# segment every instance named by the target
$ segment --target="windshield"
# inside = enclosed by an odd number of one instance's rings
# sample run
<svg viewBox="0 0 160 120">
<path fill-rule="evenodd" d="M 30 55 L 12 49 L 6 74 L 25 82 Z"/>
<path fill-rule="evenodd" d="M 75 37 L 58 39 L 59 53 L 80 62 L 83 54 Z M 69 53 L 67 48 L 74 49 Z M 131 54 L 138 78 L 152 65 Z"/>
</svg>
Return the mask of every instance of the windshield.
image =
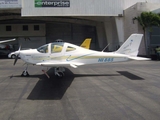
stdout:
<svg viewBox="0 0 160 120">
<path fill-rule="evenodd" d="M 41 53 L 48 53 L 48 44 L 46 45 L 44 45 L 38 48 L 37 47 L 37 51 L 39 51 Z"/>
</svg>

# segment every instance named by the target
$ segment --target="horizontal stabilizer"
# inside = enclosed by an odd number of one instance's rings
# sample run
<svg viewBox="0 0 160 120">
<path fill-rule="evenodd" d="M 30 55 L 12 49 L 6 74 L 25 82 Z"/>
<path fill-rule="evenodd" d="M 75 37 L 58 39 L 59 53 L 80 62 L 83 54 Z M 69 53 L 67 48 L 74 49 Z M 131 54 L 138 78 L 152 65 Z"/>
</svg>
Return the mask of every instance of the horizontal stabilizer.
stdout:
<svg viewBox="0 0 160 120">
<path fill-rule="evenodd" d="M 71 67 L 76 68 L 77 68 L 77 66 L 73 64 L 70 64 Z"/>
<path fill-rule="evenodd" d="M 150 58 L 140 57 L 134 57 L 130 56 L 127 58 L 134 60 L 152 60 Z"/>
</svg>

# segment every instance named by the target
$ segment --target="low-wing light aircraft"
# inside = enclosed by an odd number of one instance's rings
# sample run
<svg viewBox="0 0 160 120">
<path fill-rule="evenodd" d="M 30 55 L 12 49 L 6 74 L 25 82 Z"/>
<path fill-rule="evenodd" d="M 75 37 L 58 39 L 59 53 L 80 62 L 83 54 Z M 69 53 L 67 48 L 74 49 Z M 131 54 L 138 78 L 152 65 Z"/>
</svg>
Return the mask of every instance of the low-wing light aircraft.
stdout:
<svg viewBox="0 0 160 120">
<path fill-rule="evenodd" d="M 59 77 L 63 77 L 64 75 L 65 69 L 64 67 L 70 66 L 74 68 L 76 68 L 79 66 L 90 64 L 103 63 L 108 63 L 126 61 L 131 59 L 134 60 L 148 60 L 148 58 L 138 57 L 137 58 L 138 51 L 142 38 L 143 34 L 132 34 L 117 51 L 113 52 L 102 52 L 91 50 L 72 44 L 64 42 L 55 42 L 47 44 L 44 45 L 36 49 L 24 50 L 20 50 L 19 48 L 19 54 L 18 52 L 17 57 L 18 59 L 18 55 L 27 65 L 26 69 L 22 72 L 22 76 L 29 76 L 27 69 L 29 64 L 34 65 L 50 67 L 55 67 L 55 75 Z M 47 71 L 42 70 L 46 75 L 49 79 L 49 75 L 45 72 Z M 14 65 L 15 65 L 17 61 L 17 59 L 16 60 L 15 58 Z"/>
<path fill-rule="evenodd" d="M 8 39 L 10 40 L 6 40 L 0 41 L 0 47 L 1 48 L 5 48 L 6 46 L 7 45 L 1 44 L 1 43 L 10 42 L 11 41 L 15 41 L 17 39 Z"/>
</svg>

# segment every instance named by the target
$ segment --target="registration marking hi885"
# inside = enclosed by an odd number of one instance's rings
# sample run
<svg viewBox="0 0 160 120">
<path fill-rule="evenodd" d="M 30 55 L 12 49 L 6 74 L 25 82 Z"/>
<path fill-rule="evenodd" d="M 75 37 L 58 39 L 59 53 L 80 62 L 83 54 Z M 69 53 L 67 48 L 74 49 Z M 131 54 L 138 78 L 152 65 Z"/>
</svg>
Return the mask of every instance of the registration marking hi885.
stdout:
<svg viewBox="0 0 160 120">
<path fill-rule="evenodd" d="M 113 58 L 100 58 L 99 57 L 98 62 L 111 62 L 115 59 Z"/>
</svg>

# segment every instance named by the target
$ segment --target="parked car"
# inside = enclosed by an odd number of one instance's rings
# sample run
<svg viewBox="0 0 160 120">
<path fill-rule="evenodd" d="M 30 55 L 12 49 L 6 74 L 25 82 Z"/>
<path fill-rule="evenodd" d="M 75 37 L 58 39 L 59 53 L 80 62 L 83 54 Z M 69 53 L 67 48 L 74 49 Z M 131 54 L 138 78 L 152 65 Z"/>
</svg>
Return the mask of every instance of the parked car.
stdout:
<svg viewBox="0 0 160 120">
<path fill-rule="evenodd" d="M 15 58 L 19 51 L 15 51 L 13 52 L 12 52 L 8 54 L 8 58 L 15 59 Z M 31 48 L 23 48 L 20 50 L 26 50 Z"/>
<path fill-rule="evenodd" d="M 10 52 L 12 52 L 12 47 L 11 49 L 12 46 L 4 44 L 0 44 L 0 58 L 7 57 Z"/>
<path fill-rule="evenodd" d="M 16 52 L 12 52 L 8 54 L 8 58 L 15 59 L 17 54 L 18 54 L 18 51 L 14 51 Z"/>
<path fill-rule="evenodd" d="M 0 50 L 0 58 L 3 58 L 8 56 L 8 54 L 12 51 L 8 50 Z"/>
</svg>

